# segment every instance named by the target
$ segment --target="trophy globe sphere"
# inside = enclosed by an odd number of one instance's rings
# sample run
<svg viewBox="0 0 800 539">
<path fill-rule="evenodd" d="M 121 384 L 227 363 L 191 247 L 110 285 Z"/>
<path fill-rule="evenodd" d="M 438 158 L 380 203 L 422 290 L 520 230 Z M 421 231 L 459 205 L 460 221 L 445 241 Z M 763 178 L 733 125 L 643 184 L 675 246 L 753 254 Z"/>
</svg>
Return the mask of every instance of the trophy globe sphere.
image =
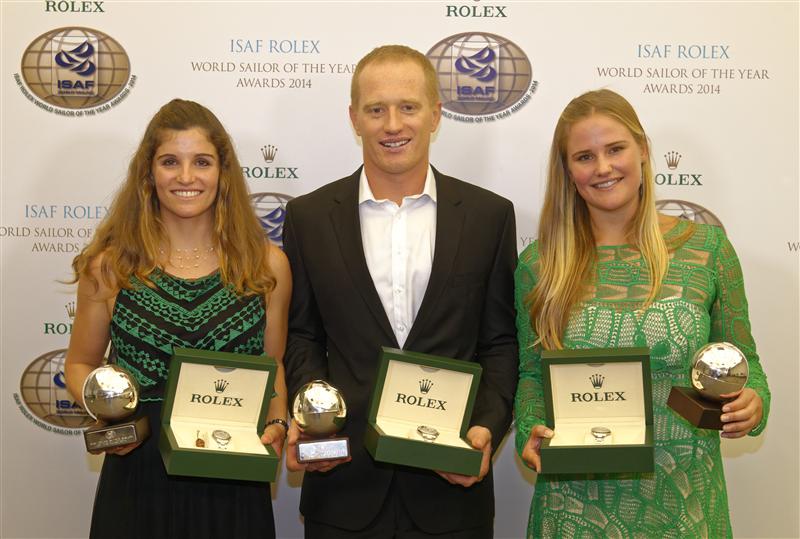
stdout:
<svg viewBox="0 0 800 539">
<path fill-rule="evenodd" d="M 105 421 L 114 422 L 124 419 L 134 413 L 138 405 L 139 386 L 135 379 L 124 369 L 114 364 L 107 364 L 96 369 L 91 372 L 84 383 L 82 391 L 86 410 L 94 419 Z"/>
<path fill-rule="evenodd" d="M 314 436 L 327 436 L 336 433 L 343 427 L 347 412 L 345 401 L 341 393 L 337 388 L 322 380 L 316 380 L 304 385 L 297 394 L 292 404 L 292 417 L 305 432 Z"/>
<path fill-rule="evenodd" d="M 719 395 L 736 392 L 743 388 L 748 379 L 749 371 L 748 363 L 744 354 L 735 345 L 725 342 L 719 343 L 710 343 L 700 348 L 693 357 L 691 373 L 692 386 L 705 398 L 715 401 L 721 401 L 725 400 Z"/>
</svg>

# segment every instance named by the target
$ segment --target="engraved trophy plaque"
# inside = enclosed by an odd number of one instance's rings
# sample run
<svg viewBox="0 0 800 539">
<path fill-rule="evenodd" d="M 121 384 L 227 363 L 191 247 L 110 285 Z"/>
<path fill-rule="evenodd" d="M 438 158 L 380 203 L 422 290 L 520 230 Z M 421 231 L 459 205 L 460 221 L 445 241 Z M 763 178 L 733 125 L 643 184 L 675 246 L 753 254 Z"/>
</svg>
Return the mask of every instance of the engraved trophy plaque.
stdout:
<svg viewBox="0 0 800 539">
<path fill-rule="evenodd" d="M 349 437 L 329 437 L 341 430 L 345 423 L 347 411 L 344 399 L 340 391 L 333 386 L 322 380 L 315 380 L 303 386 L 297 394 L 293 402 L 292 415 L 305 434 L 309 435 L 315 439 L 299 441 L 297 445 L 297 462 L 307 463 L 322 460 L 330 460 L 346 458 L 350 456 Z"/>
<path fill-rule="evenodd" d="M 148 435 L 150 427 L 146 416 L 130 419 L 137 410 L 139 388 L 137 382 L 125 369 L 113 364 L 108 364 L 93 370 L 86 378 L 82 391 L 86 412 L 99 423 L 84 430 L 84 441 L 88 451 L 97 451 L 143 441 Z"/>
<path fill-rule="evenodd" d="M 725 400 L 721 395 L 737 392 L 745 386 L 749 375 L 749 369 L 746 357 L 735 345 L 725 342 L 710 343 L 700 348 L 693 357 L 691 372 L 692 387 L 673 387 L 667 402 L 668 406 L 695 426 L 706 429 L 722 430 L 723 425 L 721 419 L 723 405 Z"/>
</svg>

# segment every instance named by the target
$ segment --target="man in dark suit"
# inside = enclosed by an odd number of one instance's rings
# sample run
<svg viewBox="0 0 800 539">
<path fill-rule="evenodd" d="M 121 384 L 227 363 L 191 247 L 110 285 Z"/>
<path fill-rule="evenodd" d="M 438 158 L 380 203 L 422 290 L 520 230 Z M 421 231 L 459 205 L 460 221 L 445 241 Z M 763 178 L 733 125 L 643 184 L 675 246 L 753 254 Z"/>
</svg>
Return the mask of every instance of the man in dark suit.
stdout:
<svg viewBox="0 0 800 539">
<path fill-rule="evenodd" d="M 292 470 L 306 470 L 299 507 L 305 518 L 305 537 L 437 537 L 480 538 L 493 536 L 494 505 L 490 457 L 509 429 L 518 363 L 513 300 L 513 273 L 516 261 L 514 210 L 512 203 L 488 191 L 439 173 L 429 165 L 429 144 L 441 116 L 436 74 L 425 55 L 401 45 L 377 48 L 359 62 L 352 80 L 350 115 L 354 129 L 362 140 L 364 164 L 356 173 L 289 202 L 284 227 L 284 244 L 293 272 L 293 290 L 285 364 L 290 398 L 311 379 L 325 379 L 342 391 L 349 409 L 343 435 L 350 438 L 352 459 L 301 464 L 296 461 L 296 442 L 302 435 L 295 423 L 289 428 L 287 466 Z M 381 345 L 480 363 L 484 369 L 466 439 L 484 455 L 479 476 L 471 477 L 375 462 L 363 446 L 368 407 L 374 384 Z"/>
</svg>

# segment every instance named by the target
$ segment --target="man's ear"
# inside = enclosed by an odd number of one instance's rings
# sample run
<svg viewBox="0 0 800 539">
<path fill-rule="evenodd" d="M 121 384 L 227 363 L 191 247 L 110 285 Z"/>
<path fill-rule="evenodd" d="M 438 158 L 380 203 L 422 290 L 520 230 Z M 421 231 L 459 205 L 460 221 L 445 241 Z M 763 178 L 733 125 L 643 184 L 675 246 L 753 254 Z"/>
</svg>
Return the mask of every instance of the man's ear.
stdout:
<svg viewBox="0 0 800 539">
<path fill-rule="evenodd" d="M 441 119 L 442 104 L 439 100 L 433 108 L 433 111 L 432 133 L 436 131 Z"/>
<path fill-rule="evenodd" d="M 356 133 L 359 137 L 361 136 L 358 128 L 357 127 L 356 121 L 357 113 L 354 109 L 352 103 L 348 108 L 348 110 L 352 126 Z"/>
</svg>

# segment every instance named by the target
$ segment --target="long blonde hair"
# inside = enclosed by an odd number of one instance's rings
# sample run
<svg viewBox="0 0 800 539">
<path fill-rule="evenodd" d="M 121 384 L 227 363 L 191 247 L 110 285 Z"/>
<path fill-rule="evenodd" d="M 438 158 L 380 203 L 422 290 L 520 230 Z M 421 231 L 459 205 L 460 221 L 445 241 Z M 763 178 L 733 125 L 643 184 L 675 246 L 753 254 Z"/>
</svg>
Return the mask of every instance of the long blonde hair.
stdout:
<svg viewBox="0 0 800 539">
<path fill-rule="evenodd" d="M 538 237 L 539 257 L 539 279 L 527 299 L 530 309 L 531 322 L 544 349 L 562 349 L 562 337 L 572 308 L 582 298 L 593 281 L 593 271 L 596 261 L 596 247 L 587 206 L 570 179 L 567 166 L 567 141 L 571 127 L 581 120 L 595 114 L 607 116 L 625 126 L 644 153 L 639 203 L 628 232 L 630 243 L 640 251 L 650 273 L 650 291 L 644 305 L 651 303 L 655 299 L 667 270 L 669 253 L 660 229 L 655 203 L 655 188 L 648 139 L 633 107 L 621 95 L 606 89 L 586 93 L 572 100 L 563 111 L 555 128 L 549 160 L 548 179 L 544 203 L 540 217 Z"/>
<path fill-rule="evenodd" d="M 138 148 L 130 163 L 126 179 L 112 202 L 107 215 L 98 227 L 91 241 L 72 262 L 75 282 L 83 275 L 94 281 L 89 265 L 102 254 L 100 273 L 105 282 L 121 288 L 130 288 L 133 275 L 152 287 L 150 276 L 158 266 L 160 247 L 170 244 L 160 216 L 160 207 L 151 171 L 155 152 L 163 141 L 166 132 L 200 128 L 217 150 L 220 163 L 218 190 L 214 207 L 214 242 L 218 254 L 221 280 L 241 295 L 266 295 L 275 287 L 276 281 L 269 267 L 265 234 L 251 205 L 247 188 L 230 136 L 215 115 L 205 107 L 192 101 L 175 99 L 161 107 L 149 123 Z"/>
</svg>

